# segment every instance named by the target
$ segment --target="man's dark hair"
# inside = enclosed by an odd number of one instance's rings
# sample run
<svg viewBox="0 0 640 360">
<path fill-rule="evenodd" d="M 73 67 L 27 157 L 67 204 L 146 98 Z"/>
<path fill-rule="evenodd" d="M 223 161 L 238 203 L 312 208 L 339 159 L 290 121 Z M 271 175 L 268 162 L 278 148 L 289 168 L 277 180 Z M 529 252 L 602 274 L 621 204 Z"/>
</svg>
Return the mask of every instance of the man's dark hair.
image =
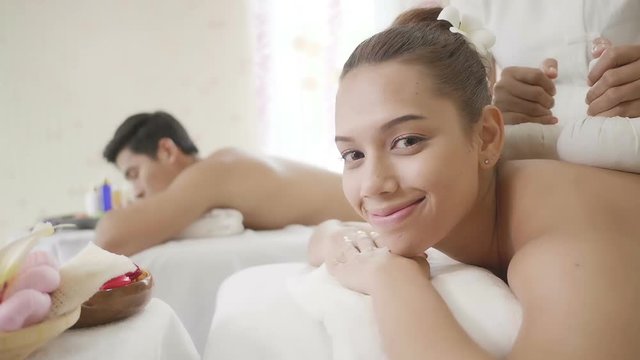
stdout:
<svg viewBox="0 0 640 360">
<path fill-rule="evenodd" d="M 190 155 L 199 153 L 197 148 L 180 122 L 171 115 L 162 111 L 158 111 L 153 113 L 141 113 L 130 116 L 118 127 L 113 137 L 103 151 L 104 158 L 111 163 L 114 163 L 119 153 L 126 148 L 137 154 L 143 154 L 155 159 L 156 157 L 159 141 L 163 138 L 170 138 L 184 154 Z"/>
</svg>

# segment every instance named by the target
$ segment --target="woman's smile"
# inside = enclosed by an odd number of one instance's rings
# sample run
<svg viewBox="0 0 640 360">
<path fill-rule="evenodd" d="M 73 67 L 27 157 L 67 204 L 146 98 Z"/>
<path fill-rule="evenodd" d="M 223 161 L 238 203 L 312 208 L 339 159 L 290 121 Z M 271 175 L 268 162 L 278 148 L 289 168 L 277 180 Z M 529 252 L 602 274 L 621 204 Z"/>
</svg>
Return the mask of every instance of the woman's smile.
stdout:
<svg viewBox="0 0 640 360">
<path fill-rule="evenodd" d="M 402 204 L 376 208 L 375 210 L 367 211 L 368 219 L 372 226 L 382 229 L 388 229 L 397 227 L 399 225 L 412 215 L 422 204 L 426 203 L 426 197 L 420 197 L 420 198 Z"/>
</svg>

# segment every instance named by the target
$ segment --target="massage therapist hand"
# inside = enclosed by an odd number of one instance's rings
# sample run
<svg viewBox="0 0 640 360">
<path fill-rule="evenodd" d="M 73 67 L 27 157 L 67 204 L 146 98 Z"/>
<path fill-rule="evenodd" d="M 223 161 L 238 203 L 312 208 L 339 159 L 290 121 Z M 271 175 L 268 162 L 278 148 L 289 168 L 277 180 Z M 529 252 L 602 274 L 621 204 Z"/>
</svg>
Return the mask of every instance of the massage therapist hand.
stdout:
<svg viewBox="0 0 640 360">
<path fill-rule="evenodd" d="M 554 59 L 544 59 L 540 69 L 525 67 L 507 67 L 502 71 L 500 80 L 495 85 L 493 103 L 502 111 L 505 124 L 516 124 L 530 122 L 545 124 L 555 124 L 558 120 L 553 116 L 551 109 L 554 105 L 555 85 L 553 81 L 558 76 L 558 62 Z"/>
<path fill-rule="evenodd" d="M 586 102 L 589 106 L 587 113 L 592 116 L 596 115 L 610 117 L 618 116 L 631 117 L 640 117 L 640 44 L 619 46 L 613 46 L 610 41 L 602 38 L 594 39 L 593 57 L 599 59 L 590 71 L 588 77 L 588 85 L 592 87 L 587 93 Z"/>
</svg>

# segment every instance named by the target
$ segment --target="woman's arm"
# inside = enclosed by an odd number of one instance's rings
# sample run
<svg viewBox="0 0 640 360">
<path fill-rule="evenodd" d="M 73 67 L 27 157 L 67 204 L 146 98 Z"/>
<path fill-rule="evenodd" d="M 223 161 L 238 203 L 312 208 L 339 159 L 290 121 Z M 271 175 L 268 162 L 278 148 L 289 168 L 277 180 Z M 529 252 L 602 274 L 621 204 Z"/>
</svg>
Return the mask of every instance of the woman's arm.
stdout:
<svg viewBox="0 0 640 360">
<path fill-rule="evenodd" d="M 483 359 L 492 359 L 492 357 L 475 343 L 471 339 L 457 322 L 445 303 L 432 285 L 422 268 L 413 260 L 398 257 L 392 261 L 397 264 L 377 272 L 377 278 L 373 283 L 371 295 L 385 349 L 389 359 L 463 359 L 468 360 Z"/>
<path fill-rule="evenodd" d="M 518 360 L 539 359 L 556 360 L 637 359 L 640 352 L 640 277 L 639 267 L 640 247 L 637 241 L 606 241 L 586 237 L 576 240 L 567 240 L 566 236 L 532 241 L 513 258 L 509 271 L 510 283 L 523 308 L 523 323 L 514 347 L 507 358 Z M 329 269 L 345 286 L 371 295 L 385 349 L 390 359 L 494 359 L 464 332 L 432 285 L 427 274 L 418 261 L 392 255 L 380 249 L 361 252 L 345 248 L 343 260 L 331 262 Z"/>
<path fill-rule="evenodd" d="M 529 242 L 512 260 L 509 271 L 509 284 L 523 306 L 523 323 L 509 359 L 579 359 L 583 360 L 610 359 L 631 360 L 640 358 L 640 267 L 640 243 L 637 236 L 627 233 L 625 238 L 615 234 L 617 229 L 598 229 L 602 225 L 595 222 L 588 225 L 591 229 L 579 231 L 581 236 L 555 236 Z"/>
</svg>

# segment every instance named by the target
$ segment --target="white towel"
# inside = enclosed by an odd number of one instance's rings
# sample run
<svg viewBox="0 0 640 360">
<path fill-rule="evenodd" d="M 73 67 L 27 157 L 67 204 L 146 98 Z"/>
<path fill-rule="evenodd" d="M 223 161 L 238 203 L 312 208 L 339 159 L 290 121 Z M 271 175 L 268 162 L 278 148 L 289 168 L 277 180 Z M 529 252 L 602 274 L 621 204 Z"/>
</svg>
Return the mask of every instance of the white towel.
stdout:
<svg viewBox="0 0 640 360">
<path fill-rule="evenodd" d="M 176 239 L 197 238 L 207 238 L 234 235 L 244 232 L 243 217 L 241 213 L 234 209 L 214 209 L 207 213 L 183 230 L 180 234 L 175 237 Z"/>
<path fill-rule="evenodd" d="M 475 342 L 495 356 L 502 357 L 509 353 L 517 335 L 521 322 L 521 308 L 515 297 L 505 283 L 485 269 L 456 262 L 437 250 L 431 249 L 428 252 L 432 276 L 432 283 L 449 307 L 456 319 Z M 331 341 L 333 360 L 381 360 L 386 359 L 378 332 L 370 297 L 344 288 L 329 274 L 324 265 L 309 273 L 296 276 L 289 280 L 288 287 L 294 298 L 310 316 L 323 323 Z"/>
</svg>

